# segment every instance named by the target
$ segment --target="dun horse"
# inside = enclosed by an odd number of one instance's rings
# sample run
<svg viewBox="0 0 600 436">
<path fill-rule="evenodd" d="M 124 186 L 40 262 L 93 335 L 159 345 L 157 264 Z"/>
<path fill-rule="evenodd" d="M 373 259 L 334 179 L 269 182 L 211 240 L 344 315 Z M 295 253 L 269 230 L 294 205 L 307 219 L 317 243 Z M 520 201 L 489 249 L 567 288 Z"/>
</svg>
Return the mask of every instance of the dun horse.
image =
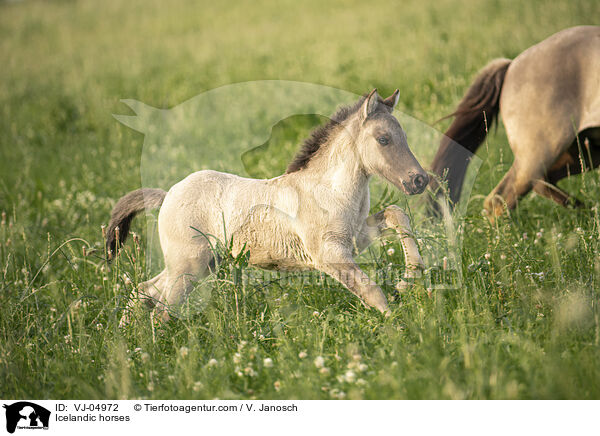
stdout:
<svg viewBox="0 0 600 436">
<path fill-rule="evenodd" d="M 107 236 L 107 250 L 114 255 L 118 239 L 121 244 L 126 240 L 131 221 L 136 214 L 146 209 L 159 207 L 158 227 L 165 268 L 160 274 L 140 285 L 139 295 L 158 311 L 161 318 L 168 319 L 167 306 L 179 303 L 192 288 L 198 278 L 209 273 L 214 254 L 211 250 L 211 242 L 197 235 L 211 235 L 227 245 L 230 236 L 233 255 L 248 249 L 250 264 L 261 268 L 289 270 L 314 269 L 324 272 L 339 281 L 366 304 L 389 316 L 388 303 L 381 289 L 354 262 L 353 257 L 386 229 L 392 229 L 399 234 L 404 250 L 408 272 L 424 267 L 416 243 L 412 237 L 409 218 L 398 206 L 391 206 L 370 216 L 369 178 L 374 174 L 379 175 L 409 195 L 422 193 L 428 184 L 428 177 L 409 149 L 405 133 L 392 113 L 398 99 L 398 91 L 383 101 L 374 90 L 351 107 L 345 107 L 336 112 L 328 123 L 314 131 L 283 175 L 265 180 L 243 178 L 235 175 L 207 170 L 194 173 L 172 187 L 168 193 L 160 189 L 139 189 L 122 197 L 113 210 Z M 133 291 L 132 302 L 137 300 L 137 291 Z"/>
<path fill-rule="evenodd" d="M 454 119 L 441 143 L 432 165 L 432 171 L 447 180 L 450 200 L 454 203 L 458 200 L 471 153 L 476 151 L 500 112 L 514 157 L 513 165 L 502 180 L 485 200 L 484 206 L 492 220 L 504 212 L 504 208 L 513 209 L 519 199 L 531 190 L 564 206 L 581 204 L 556 186 L 557 182 L 568 175 L 581 173 L 585 167 L 594 168 L 600 164 L 600 26 L 581 26 L 564 30 L 529 48 L 514 59 L 495 59 L 482 69 L 452 115 Z M 437 189 L 437 183 L 432 180 L 432 187 Z"/>
</svg>

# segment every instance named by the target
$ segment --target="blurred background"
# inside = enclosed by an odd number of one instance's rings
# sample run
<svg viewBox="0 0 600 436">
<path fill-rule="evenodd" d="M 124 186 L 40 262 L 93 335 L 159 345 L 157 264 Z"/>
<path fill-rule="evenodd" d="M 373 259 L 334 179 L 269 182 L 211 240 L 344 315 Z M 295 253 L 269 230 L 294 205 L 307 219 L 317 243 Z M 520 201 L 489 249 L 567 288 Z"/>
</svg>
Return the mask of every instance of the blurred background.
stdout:
<svg viewBox="0 0 600 436">
<path fill-rule="evenodd" d="M 100 200 L 139 187 L 139 159 L 144 136 L 118 124 L 110 115 L 128 110 L 118 100 L 130 97 L 157 108 L 171 108 L 207 90 L 237 82 L 271 79 L 293 80 L 325 85 L 361 94 L 377 86 L 383 96 L 401 89 L 398 110 L 429 124 L 451 112 L 477 70 L 494 57 L 514 57 L 527 47 L 568 26 L 593 23 L 599 15 L 598 4 L 590 0 L 482 1 L 336 2 L 200 2 L 120 1 L 89 1 L 0 1 L 0 133 L 0 161 L 3 185 L 0 200 L 6 207 L 20 203 L 20 195 L 35 204 L 38 193 L 57 190 L 61 181 L 79 192 L 90 191 Z M 314 125 L 306 122 L 282 141 L 282 149 L 292 150 Z M 105 213 L 107 204 L 103 204 L 84 213 Z M 502 145 L 506 142 L 501 135 L 490 140 Z M 481 192 L 488 192 L 495 180 L 491 179 Z M 69 226 L 83 224 L 75 218 Z M 64 231 L 63 225 L 52 232 Z"/>
</svg>

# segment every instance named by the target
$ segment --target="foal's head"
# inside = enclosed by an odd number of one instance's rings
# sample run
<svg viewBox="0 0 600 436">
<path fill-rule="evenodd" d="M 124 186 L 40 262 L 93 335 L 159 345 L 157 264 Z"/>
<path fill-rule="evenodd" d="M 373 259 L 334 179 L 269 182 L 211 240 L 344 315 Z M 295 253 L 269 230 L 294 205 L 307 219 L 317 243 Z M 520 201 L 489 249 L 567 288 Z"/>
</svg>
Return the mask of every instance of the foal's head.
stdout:
<svg viewBox="0 0 600 436">
<path fill-rule="evenodd" d="M 374 89 L 364 100 L 356 115 L 355 146 L 363 166 L 368 174 L 376 174 L 381 176 L 409 195 L 418 194 L 424 191 L 429 181 L 428 175 L 420 165 L 408 147 L 406 135 L 399 123 L 392 113 L 398 101 L 399 95 L 398 89 L 386 100 L 382 100 Z"/>
</svg>

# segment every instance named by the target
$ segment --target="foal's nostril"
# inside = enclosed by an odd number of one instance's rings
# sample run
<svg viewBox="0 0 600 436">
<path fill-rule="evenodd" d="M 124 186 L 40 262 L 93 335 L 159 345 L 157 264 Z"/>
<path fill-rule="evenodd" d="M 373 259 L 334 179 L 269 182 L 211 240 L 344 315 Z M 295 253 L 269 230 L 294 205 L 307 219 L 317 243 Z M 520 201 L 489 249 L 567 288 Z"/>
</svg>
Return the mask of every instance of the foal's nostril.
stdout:
<svg viewBox="0 0 600 436">
<path fill-rule="evenodd" d="M 413 181 L 413 185 L 415 190 L 418 193 L 422 192 L 428 183 L 428 177 L 420 174 L 418 174 L 414 176 Z"/>
</svg>

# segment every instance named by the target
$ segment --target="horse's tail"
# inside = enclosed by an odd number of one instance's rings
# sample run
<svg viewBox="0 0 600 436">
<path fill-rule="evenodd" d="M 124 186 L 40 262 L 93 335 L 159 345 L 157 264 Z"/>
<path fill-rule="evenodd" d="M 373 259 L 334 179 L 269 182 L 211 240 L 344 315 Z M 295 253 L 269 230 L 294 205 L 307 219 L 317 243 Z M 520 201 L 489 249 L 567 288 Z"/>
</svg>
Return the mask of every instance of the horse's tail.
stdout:
<svg viewBox="0 0 600 436">
<path fill-rule="evenodd" d="M 453 205 L 458 201 L 468 164 L 472 155 L 478 148 L 485 138 L 489 129 L 497 118 L 499 110 L 499 104 L 501 92 L 506 72 L 511 62 L 511 59 L 495 59 L 488 64 L 480 71 L 453 113 L 443 118 L 455 117 L 453 121 L 440 142 L 440 146 L 431 165 L 431 170 L 440 177 L 446 177 L 450 199 Z M 437 182 L 432 177 L 432 188 L 437 189 Z"/>
<path fill-rule="evenodd" d="M 143 188 L 131 192 L 120 198 L 113 209 L 106 237 L 106 246 L 109 260 L 113 257 L 115 253 L 117 240 L 118 238 L 120 246 L 124 243 L 128 235 L 131 223 L 134 217 L 141 211 L 157 208 L 161 206 L 166 195 L 165 191 L 161 189 Z"/>
</svg>

